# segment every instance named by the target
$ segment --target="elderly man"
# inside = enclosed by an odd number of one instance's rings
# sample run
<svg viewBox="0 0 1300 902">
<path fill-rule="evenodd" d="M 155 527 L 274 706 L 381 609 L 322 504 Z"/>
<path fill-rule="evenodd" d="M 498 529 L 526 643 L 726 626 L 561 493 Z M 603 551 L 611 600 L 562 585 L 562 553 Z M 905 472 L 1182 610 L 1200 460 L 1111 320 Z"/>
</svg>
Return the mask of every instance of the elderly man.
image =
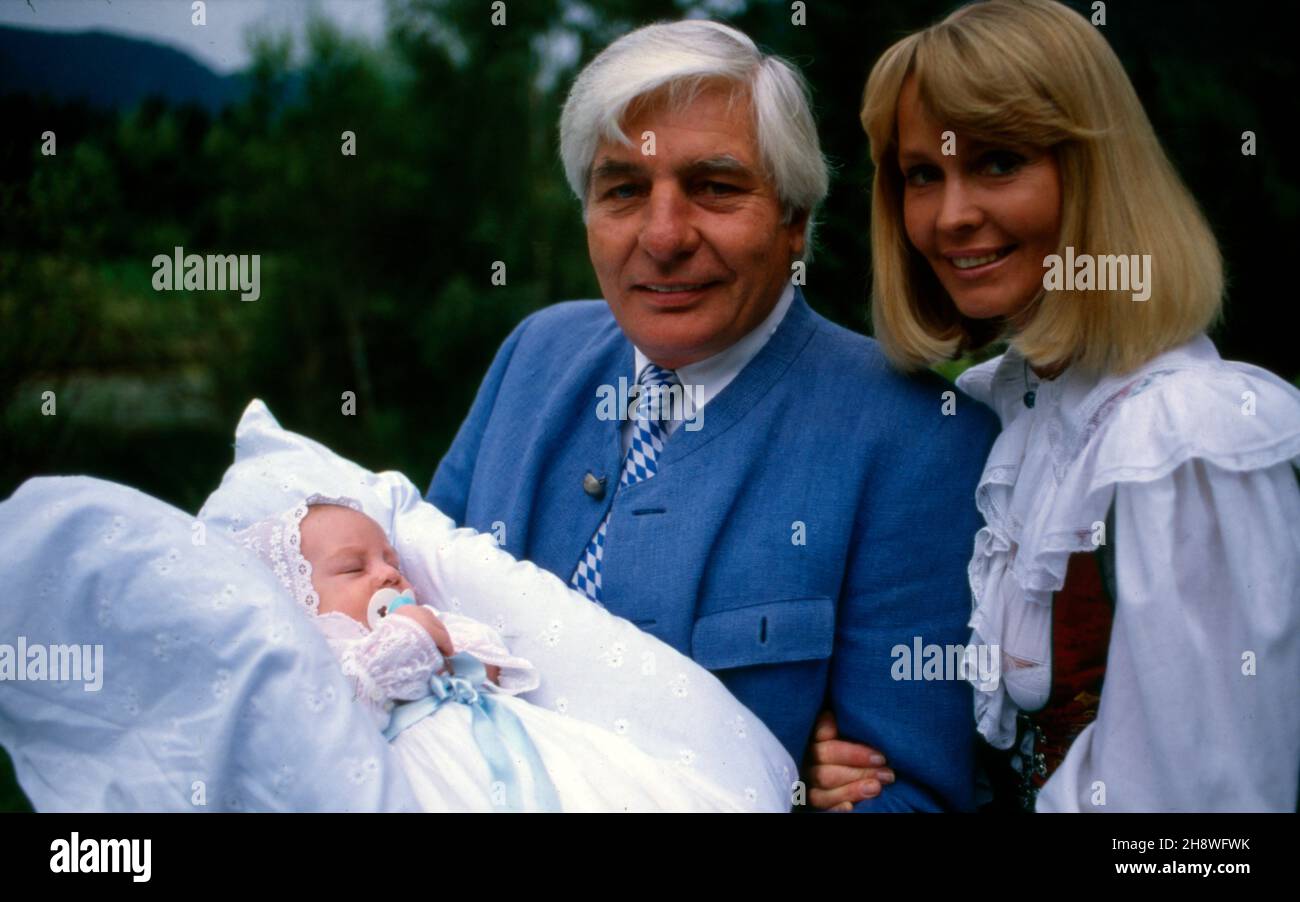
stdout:
<svg viewBox="0 0 1300 902">
<path fill-rule="evenodd" d="M 962 809 L 972 807 L 972 694 L 960 677 L 927 681 L 896 665 L 898 647 L 962 644 L 970 605 L 965 569 L 978 523 L 972 494 L 995 429 L 991 415 L 973 402 L 944 395 L 951 387 L 936 378 L 910 379 L 890 370 L 875 342 L 830 323 L 810 309 L 791 274 L 807 252 L 815 212 L 829 181 L 802 79 L 789 65 L 760 52 L 746 35 L 714 22 L 686 21 L 640 28 L 606 47 L 578 76 L 562 113 L 561 149 L 568 180 L 583 206 L 590 257 L 605 300 L 560 303 L 528 316 L 503 344 L 455 441 L 434 475 L 427 498 L 462 525 L 503 535 L 507 550 L 535 562 L 710 669 L 800 759 L 823 708 L 832 714 L 842 737 L 884 751 L 896 778 L 878 794 L 851 783 L 855 810 Z"/>
</svg>

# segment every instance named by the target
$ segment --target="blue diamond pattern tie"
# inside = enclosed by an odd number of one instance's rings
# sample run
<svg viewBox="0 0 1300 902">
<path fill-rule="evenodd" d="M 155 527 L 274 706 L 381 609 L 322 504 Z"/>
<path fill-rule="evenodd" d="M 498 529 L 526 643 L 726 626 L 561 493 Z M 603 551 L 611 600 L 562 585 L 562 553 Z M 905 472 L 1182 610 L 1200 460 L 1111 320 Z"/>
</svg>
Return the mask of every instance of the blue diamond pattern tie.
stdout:
<svg viewBox="0 0 1300 902">
<path fill-rule="evenodd" d="M 641 390 L 635 412 L 631 443 L 627 452 L 620 482 L 620 487 L 638 483 L 657 475 L 658 457 L 662 452 L 667 435 L 660 423 L 668 409 L 667 398 L 661 394 L 663 388 L 678 383 L 675 373 L 649 363 L 642 372 L 638 380 Z M 606 513 L 578 564 L 570 584 L 596 602 L 601 602 L 602 588 L 601 570 L 608 523 L 613 504 Z"/>
</svg>

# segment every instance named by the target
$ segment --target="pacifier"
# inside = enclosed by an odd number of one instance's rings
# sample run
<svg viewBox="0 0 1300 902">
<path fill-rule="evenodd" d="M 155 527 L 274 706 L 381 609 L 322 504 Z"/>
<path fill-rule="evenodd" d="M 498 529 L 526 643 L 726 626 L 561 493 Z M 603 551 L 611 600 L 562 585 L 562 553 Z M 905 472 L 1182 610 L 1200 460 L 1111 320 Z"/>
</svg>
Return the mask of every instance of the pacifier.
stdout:
<svg viewBox="0 0 1300 902">
<path fill-rule="evenodd" d="M 391 587 L 387 587 L 376 591 L 372 596 L 368 604 L 367 615 L 367 622 L 372 630 L 378 626 L 382 619 L 398 608 L 416 603 L 413 590 L 408 588 L 400 593 Z"/>
</svg>

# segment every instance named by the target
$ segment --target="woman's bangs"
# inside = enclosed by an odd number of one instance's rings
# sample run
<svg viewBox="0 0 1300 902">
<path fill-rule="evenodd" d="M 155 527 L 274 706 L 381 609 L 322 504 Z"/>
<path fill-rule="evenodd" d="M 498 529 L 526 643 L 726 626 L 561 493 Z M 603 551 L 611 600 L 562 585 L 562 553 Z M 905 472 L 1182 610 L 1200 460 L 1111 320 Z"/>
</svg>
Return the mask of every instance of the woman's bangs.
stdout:
<svg viewBox="0 0 1300 902">
<path fill-rule="evenodd" d="M 1044 93 L 1042 81 L 1030 70 L 994 46 L 977 45 L 951 25 L 936 28 L 918 45 L 912 67 L 920 99 L 932 118 L 969 140 L 1046 149 L 1077 135 L 1056 103 Z"/>
</svg>

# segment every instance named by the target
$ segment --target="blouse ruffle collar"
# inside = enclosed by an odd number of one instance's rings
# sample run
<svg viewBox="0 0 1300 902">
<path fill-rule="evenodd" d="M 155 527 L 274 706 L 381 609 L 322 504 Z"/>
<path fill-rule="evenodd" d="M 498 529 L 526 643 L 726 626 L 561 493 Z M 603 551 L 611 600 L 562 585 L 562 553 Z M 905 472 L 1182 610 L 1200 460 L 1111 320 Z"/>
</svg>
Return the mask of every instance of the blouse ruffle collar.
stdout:
<svg viewBox="0 0 1300 902">
<path fill-rule="evenodd" d="M 1052 595 L 1063 586 L 1070 555 L 1094 550 L 1106 540 L 1106 518 L 1118 483 L 1159 480 L 1190 459 L 1203 459 L 1228 472 L 1240 472 L 1300 459 L 1300 391 L 1267 371 L 1251 365 L 1222 360 L 1212 342 L 1203 335 L 1127 374 L 1101 377 L 1072 366 L 1054 380 L 1038 382 L 1016 349 L 962 373 L 957 386 L 998 413 L 1004 429 L 991 450 L 977 490 L 977 505 L 986 522 L 976 536 L 968 572 L 972 591 L 972 644 L 998 646 L 1002 653 L 1002 678 L 992 687 L 976 683 L 976 726 L 994 747 L 1008 748 L 1016 735 L 1016 688 L 1030 685 L 1040 691 L 1051 678 L 1039 672 L 1028 680 L 1016 662 L 1050 669 Z M 1023 400 L 1030 389 L 1036 391 L 1032 409 Z"/>
</svg>

